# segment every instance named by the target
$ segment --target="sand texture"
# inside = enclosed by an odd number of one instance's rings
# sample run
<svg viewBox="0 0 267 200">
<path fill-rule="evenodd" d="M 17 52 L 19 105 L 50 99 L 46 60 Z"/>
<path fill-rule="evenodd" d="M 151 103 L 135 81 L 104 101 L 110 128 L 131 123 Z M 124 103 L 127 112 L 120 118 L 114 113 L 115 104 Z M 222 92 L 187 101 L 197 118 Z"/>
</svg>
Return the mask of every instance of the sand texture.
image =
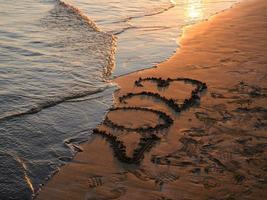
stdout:
<svg viewBox="0 0 267 200">
<path fill-rule="evenodd" d="M 133 200 L 141 199 L 150 200 L 190 200 L 207 199 L 211 200 L 258 199 L 267 199 L 267 54 L 267 0 L 248 0 L 227 11 L 219 14 L 204 22 L 186 28 L 181 42 L 181 48 L 170 59 L 154 68 L 134 73 L 113 80 L 121 87 L 115 94 L 115 105 L 109 112 L 101 125 L 94 130 L 93 139 L 82 145 L 83 152 L 79 153 L 72 162 L 64 166 L 42 189 L 37 199 L 47 200 L 51 199 L 64 200 L 71 199 L 104 200 L 108 199 Z"/>
</svg>

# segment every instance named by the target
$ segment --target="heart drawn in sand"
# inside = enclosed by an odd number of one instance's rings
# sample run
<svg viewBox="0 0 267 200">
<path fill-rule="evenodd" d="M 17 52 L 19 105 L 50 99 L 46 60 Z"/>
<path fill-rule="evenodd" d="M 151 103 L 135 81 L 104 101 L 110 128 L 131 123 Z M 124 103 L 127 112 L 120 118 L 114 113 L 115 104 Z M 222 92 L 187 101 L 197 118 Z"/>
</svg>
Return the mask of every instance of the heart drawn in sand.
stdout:
<svg viewBox="0 0 267 200">
<path fill-rule="evenodd" d="M 150 133 L 150 135 L 145 137 L 141 137 L 139 141 L 138 146 L 134 151 L 132 157 L 126 156 L 126 147 L 123 142 L 118 139 L 118 137 L 106 132 L 107 131 L 101 131 L 97 129 L 93 130 L 94 134 L 100 135 L 106 139 L 110 143 L 116 157 L 122 162 L 130 164 L 139 164 L 144 157 L 144 153 L 150 150 L 160 139 L 156 134 L 157 132 L 170 127 L 173 123 L 173 119 L 167 114 L 161 111 L 156 110 L 147 108 L 139 107 L 118 107 L 116 108 L 111 108 L 109 112 L 112 112 L 118 110 L 133 110 L 153 113 L 158 115 L 159 119 L 163 119 L 164 123 L 153 126 L 133 128 L 122 125 L 114 122 L 107 116 L 103 123 L 106 126 L 115 130 L 126 131 L 130 132 L 133 131 L 141 133 Z M 149 81 L 153 82 L 157 84 L 158 88 L 166 88 L 173 82 L 182 82 L 186 84 L 190 84 L 196 86 L 191 92 L 191 96 L 187 99 L 184 100 L 182 104 L 178 104 L 174 99 L 164 97 L 157 93 L 143 91 L 139 93 L 129 93 L 118 98 L 120 102 L 126 102 L 126 100 L 136 96 L 147 96 L 152 97 L 162 102 L 170 108 L 177 113 L 183 112 L 193 106 L 199 104 L 202 92 L 207 89 L 206 84 L 200 81 L 188 78 L 177 78 L 173 79 L 169 78 L 165 80 L 161 78 L 150 77 L 148 78 L 140 78 L 135 81 L 135 87 L 144 87 L 143 82 Z"/>
</svg>

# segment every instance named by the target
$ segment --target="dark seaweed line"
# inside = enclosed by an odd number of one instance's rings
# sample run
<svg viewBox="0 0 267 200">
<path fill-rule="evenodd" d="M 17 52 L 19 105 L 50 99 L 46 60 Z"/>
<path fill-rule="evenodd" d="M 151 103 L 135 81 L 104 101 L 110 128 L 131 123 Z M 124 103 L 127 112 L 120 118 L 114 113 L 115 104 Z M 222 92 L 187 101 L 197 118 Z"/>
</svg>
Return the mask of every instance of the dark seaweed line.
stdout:
<svg viewBox="0 0 267 200">
<path fill-rule="evenodd" d="M 166 80 L 161 78 L 152 77 L 148 77 L 146 78 L 139 78 L 136 82 L 135 80 L 135 85 L 138 87 L 143 87 L 142 82 L 147 81 L 152 81 L 157 83 L 158 87 L 165 87 L 169 86 L 171 82 L 173 82 L 178 81 L 187 83 L 195 85 L 199 86 L 197 87 L 203 86 L 203 90 L 207 88 L 206 83 L 204 83 L 200 81 L 194 79 L 186 78 L 178 78 L 174 79 L 168 78 Z M 200 87 L 199 89 L 201 89 Z"/>
<path fill-rule="evenodd" d="M 154 134 L 153 134 L 150 136 L 145 138 L 141 138 L 138 145 L 138 148 L 134 150 L 133 156 L 131 157 L 127 156 L 126 153 L 126 147 L 123 143 L 122 141 L 118 140 L 116 136 L 110 134 L 105 131 L 101 131 L 97 129 L 94 129 L 93 132 L 95 135 L 99 135 L 106 139 L 111 145 L 112 148 L 114 153 L 115 157 L 122 162 L 129 164 L 140 164 L 140 163 L 144 156 L 144 152 L 149 151 L 156 143 L 156 142 L 160 140 L 160 138 Z"/>
<path fill-rule="evenodd" d="M 145 79 L 139 78 L 139 80 L 134 82 L 137 87 L 142 87 L 144 86 L 140 83 L 143 81 L 153 81 L 157 82 L 158 87 L 168 87 L 171 81 L 172 82 L 177 81 L 181 81 L 192 84 L 197 86 L 191 93 L 191 95 L 189 99 L 185 99 L 183 103 L 180 105 L 175 102 L 175 100 L 166 98 L 166 97 L 161 96 L 157 93 L 147 92 L 144 91 L 139 93 L 129 93 L 120 97 L 119 96 L 119 101 L 122 102 L 126 100 L 135 96 L 139 96 L 143 95 L 153 97 L 162 101 L 176 112 L 181 112 L 193 106 L 198 104 L 200 101 L 200 97 L 202 92 L 207 89 L 207 85 L 197 80 L 186 78 L 169 79 L 165 80 L 160 78 L 150 77 L 152 78 L 143 78 Z"/>
<path fill-rule="evenodd" d="M 119 97 L 119 101 L 122 102 L 127 99 L 134 97 L 132 96 L 143 95 L 150 96 L 159 99 L 170 107 L 175 111 L 179 113 L 199 103 L 200 101 L 200 97 L 202 92 L 207 89 L 207 85 L 197 80 L 186 78 L 169 79 L 165 80 L 160 78 L 149 77 L 151 78 L 139 78 L 138 81 L 135 81 L 135 85 L 138 87 L 143 87 L 142 81 L 153 81 L 157 82 L 158 87 L 168 87 L 171 82 L 177 81 L 181 81 L 192 84 L 197 86 L 191 93 L 191 97 L 184 100 L 183 104 L 179 105 L 172 99 L 168 99 L 159 95 L 158 93 L 147 92 L 135 93 L 129 93 L 123 96 Z M 144 157 L 144 153 L 152 148 L 160 138 L 154 134 L 153 134 L 148 137 L 142 137 L 139 142 L 137 150 L 135 149 L 132 157 L 126 156 L 126 146 L 117 137 L 106 132 L 94 129 L 93 134 L 100 135 L 106 139 L 110 143 L 116 157 L 122 162 L 129 164 L 139 164 Z M 147 108 L 137 107 L 118 107 L 116 108 L 111 108 L 110 111 L 123 110 L 136 110 L 150 112 L 157 114 L 159 118 L 163 119 L 165 123 L 157 125 L 153 127 L 147 127 L 131 128 L 121 125 L 115 123 L 111 120 L 107 116 L 103 123 L 103 124 L 114 129 L 130 131 L 145 132 L 150 132 L 157 131 L 168 128 L 173 124 L 173 119 L 164 112 Z"/>
<path fill-rule="evenodd" d="M 179 105 L 174 102 L 176 101 L 172 99 L 168 99 L 162 96 L 161 96 L 157 93 L 148 92 L 142 91 L 144 92 L 136 93 L 127 93 L 127 94 L 120 97 L 119 96 L 119 101 L 122 102 L 135 96 L 143 96 L 143 95 L 152 97 L 160 100 L 170 107 L 171 108 L 177 112 L 180 112 L 181 110 Z"/>
<path fill-rule="evenodd" d="M 107 116 L 103 123 L 107 126 L 112 128 L 114 129 L 130 131 L 144 132 L 148 132 L 159 131 L 170 127 L 173 123 L 173 119 L 169 116 L 163 112 L 147 108 L 133 107 L 119 107 L 115 108 L 111 108 L 110 111 L 123 110 L 129 110 L 144 111 L 153 113 L 157 115 L 158 115 L 158 117 L 164 120 L 164 123 L 162 124 L 158 124 L 155 126 L 154 127 L 150 126 L 145 128 L 144 127 L 134 128 L 130 128 L 113 122 Z"/>
</svg>

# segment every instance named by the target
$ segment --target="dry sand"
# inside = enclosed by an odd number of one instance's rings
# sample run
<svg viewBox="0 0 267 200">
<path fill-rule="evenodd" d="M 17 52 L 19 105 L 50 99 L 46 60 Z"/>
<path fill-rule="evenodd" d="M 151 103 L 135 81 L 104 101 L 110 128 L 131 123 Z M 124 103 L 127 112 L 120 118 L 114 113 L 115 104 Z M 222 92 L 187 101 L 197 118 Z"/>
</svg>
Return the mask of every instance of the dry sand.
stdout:
<svg viewBox="0 0 267 200">
<path fill-rule="evenodd" d="M 103 139 L 104 132 L 95 135 L 92 140 L 82 145 L 84 151 L 78 154 L 72 162 L 64 166 L 42 189 L 37 199 L 49 200 L 86 199 L 90 200 L 115 199 L 126 200 L 148 199 L 154 200 L 205 199 L 267 199 L 267 106 L 267 4 L 267 0 L 248 0 L 227 11 L 219 14 L 204 22 L 186 28 L 181 42 L 181 49 L 167 61 L 154 68 L 127 75 L 114 80 L 121 88 L 115 95 L 115 107 L 134 107 L 135 109 L 122 109 L 110 111 L 104 123 L 97 128 L 115 136 L 111 139 Z M 199 105 L 195 96 L 193 103 L 180 112 L 175 111 L 173 105 L 183 104 L 184 99 L 190 99 L 191 91 L 196 88 L 195 82 L 185 81 L 142 81 L 135 83 L 140 77 L 160 77 L 164 79 L 170 78 L 174 79 L 184 77 L 198 80 L 207 84 L 208 89 L 204 91 L 195 91 L 196 95 L 202 97 Z M 152 92 L 140 95 L 131 95 L 123 99 L 118 98 L 129 93 L 139 93 L 144 91 Z M 127 164 L 120 162 L 117 158 L 135 162 L 141 161 L 141 164 Z M 150 139 L 152 134 L 157 135 L 161 140 Z M 161 98 L 151 93 L 159 94 L 165 98 Z M 169 121 L 167 116 L 174 120 L 173 124 Z M 172 106 L 168 99 L 174 99 Z M 130 159 L 136 148 L 135 156 Z M 126 156 L 123 152 L 126 147 Z M 162 112 L 155 112 L 151 109 Z"/>
</svg>

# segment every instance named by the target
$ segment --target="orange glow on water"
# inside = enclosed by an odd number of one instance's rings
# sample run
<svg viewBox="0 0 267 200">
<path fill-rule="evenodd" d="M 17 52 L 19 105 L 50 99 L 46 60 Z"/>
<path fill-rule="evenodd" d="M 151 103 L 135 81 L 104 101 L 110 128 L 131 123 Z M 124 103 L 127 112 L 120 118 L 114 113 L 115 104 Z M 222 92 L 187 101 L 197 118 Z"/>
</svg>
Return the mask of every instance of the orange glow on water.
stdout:
<svg viewBox="0 0 267 200">
<path fill-rule="evenodd" d="M 202 9 L 203 5 L 201 4 L 203 4 L 202 0 L 187 0 L 186 17 L 187 15 L 187 17 L 190 21 L 201 20 L 203 19 L 203 7 Z"/>
</svg>

